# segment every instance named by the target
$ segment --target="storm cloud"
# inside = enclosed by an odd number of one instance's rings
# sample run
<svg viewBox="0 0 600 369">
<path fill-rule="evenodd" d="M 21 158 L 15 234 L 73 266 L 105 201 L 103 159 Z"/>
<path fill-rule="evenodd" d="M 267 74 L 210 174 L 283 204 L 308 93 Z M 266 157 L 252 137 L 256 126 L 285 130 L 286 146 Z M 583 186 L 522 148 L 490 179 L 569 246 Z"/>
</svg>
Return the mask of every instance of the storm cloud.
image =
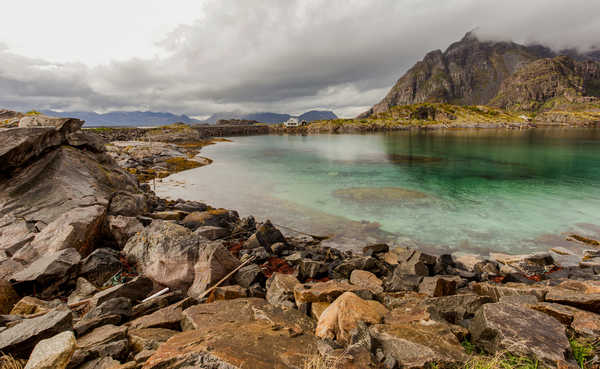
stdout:
<svg viewBox="0 0 600 369">
<path fill-rule="evenodd" d="M 142 110 L 167 111 L 197 116 L 226 111 L 265 111 L 299 113 L 311 109 L 329 109 L 343 116 L 354 116 L 380 100 L 399 77 L 428 51 L 445 48 L 474 28 L 482 38 L 527 43 L 537 42 L 558 49 L 572 47 L 587 50 L 600 44 L 600 2 L 585 0 L 558 1 L 554 0 L 503 1 L 463 0 L 429 1 L 404 0 L 374 1 L 343 0 L 286 0 L 230 1 L 206 1 L 194 23 L 175 25 L 154 44 L 162 52 L 156 57 L 139 57 L 126 60 L 117 54 L 112 62 L 99 65 L 88 65 L 81 62 L 59 63 L 18 54 L 0 44 L 0 107 L 23 110 L 31 108 L 43 109 L 108 111 L 113 110 Z M 36 32 L 34 24 L 19 32 Z"/>
</svg>

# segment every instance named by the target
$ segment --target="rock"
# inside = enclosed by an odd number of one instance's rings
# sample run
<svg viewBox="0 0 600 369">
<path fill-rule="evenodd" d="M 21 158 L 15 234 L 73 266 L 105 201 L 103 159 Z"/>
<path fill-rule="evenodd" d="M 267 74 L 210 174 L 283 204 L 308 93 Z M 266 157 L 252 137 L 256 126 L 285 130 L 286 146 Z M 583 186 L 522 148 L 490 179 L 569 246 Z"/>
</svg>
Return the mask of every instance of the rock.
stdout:
<svg viewBox="0 0 600 369">
<path fill-rule="evenodd" d="M 332 302 L 335 300 L 345 292 L 354 292 L 361 295 L 364 290 L 363 288 L 351 285 L 349 283 L 332 280 L 326 282 L 322 282 L 311 284 L 297 285 L 294 290 L 294 295 L 296 303 L 299 306 L 306 303 L 319 302 Z"/>
<path fill-rule="evenodd" d="M 266 369 L 271 368 L 302 368 L 307 352 L 315 352 L 317 339 L 311 334 L 314 325 L 309 318 L 294 310 L 285 310 L 268 305 L 264 299 L 247 298 L 202 304 L 191 307 L 184 311 L 185 318 L 183 325 L 185 331 L 172 337 L 158 348 L 156 352 L 145 364 L 145 368 L 159 369 L 170 366 L 189 367 L 201 367 L 209 365 L 213 367 Z"/>
<path fill-rule="evenodd" d="M 176 210 L 169 210 L 165 211 L 157 211 L 150 214 L 148 215 L 152 218 L 157 220 L 170 221 L 180 221 L 184 219 L 188 214 L 188 213 Z"/>
<path fill-rule="evenodd" d="M 157 328 L 161 328 L 175 330 L 181 330 L 181 323 L 184 318 L 183 314 L 183 310 L 196 303 L 192 298 L 187 298 L 177 303 L 158 310 L 151 314 L 142 316 L 126 324 L 134 329 Z"/>
<path fill-rule="evenodd" d="M 85 363 L 78 367 L 78 369 L 114 369 L 120 366 L 120 362 L 109 357 L 103 357 L 101 358 L 94 359 Z"/>
<path fill-rule="evenodd" d="M 146 197 L 143 194 L 127 192 L 118 192 L 112 197 L 108 211 L 109 215 L 119 215 L 129 217 L 133 217 L 147 213 L 149 209 Z"/>
<path fill-rule="evenodd" d="M 468 358 L 458 340 L 446 324 L 430 321 L 425 322 L 415 322 L 407 324 L 378 324 L 369 328 L 374 341 L 382 349 L 385 356 L 392 359 L 400 368 L 425 368 L 433 364 L 442 367 L 451 367 L 463 364 Z"/>
<path fill-rule="evenodd" d="M 386 244 L 372 244 L 374 245 L 370 245 L 363 247 L 362 251 L 364 256 L 372 256 L 376 254 L 385 253 L 389 252 L 389 246 Z"/>
<path fill-rule="evenodd" d="M 240 298 L 248 297 L 248 290 L 238 285 L 233 285 L 229 286 L 224 286 L 215 288 L 211 294 L 208 300 L 210 302 L 217 300 L 230 300 Z"/>
<path fill-rule="evenodd" d="M 321 275 L 325 273 L 326 274 L 328 270 L 328 266 L 324 262 L 308 259 L 302 259 L 298 264 L 298 271 L 299 277 L 303 280 L 310 279 L 314 279 Z"/>
<path fill-rule="evenodd" d="M 19 300 L 19 296 L 14 289 L 10 283 L 6 280 L 0 279 L 0 314 L 7 314 L 11 311 L 13 307 Z"/>
<path fill-rule="evenodd" d="M 101 248 L 96 250 L 83 260 L 81 264 L 79 275 L 91 282 L 96 286 L 100 287 L 107 281 L 117 273 L 122 270 L 123 266 L 120 260 L 120 256 L 118 252 L 114 250 L 106 248 Z"/>
<path fill-rule="evenodd" d="M 555 287 L 550 288 L 546 296 L 546 301 L 568 305 L 596 313 L 600 313 L 600 282 L 596 283 L 590 281 L 582 282 L 569 280 L 562 283 Z"/>
<path fill-rule="evenodd" d="M 117 244 L 120 248 L 123 248 L 129 239 L 137 233 L 143 231 L 144 227 L 138 219 L 134 217 L 128 217 L 120 215 L 115 216 L 111 215 L 107 217 L 109 231 L 115 240 Z"/>
<path fill-rule="evenodd" d="M 493 302 L 493 298 L 486 296 L 482 296 L 471 294 L 460 294 L 458 295 L 446 296 L 427 299 L 426 302 L 437 314 L 447 321 L 453 324 L 457 324 L 463 320 L 473 318 L 476 312 L 482 305 Z"/>
<path fill-rule="evenodd" d="M 266 282 L 267 293 L 266 294 L 266 298 L 269 303 L 275 306 L 290 308 L 295 307 L 294 290 L 300 283 L 293 275 L 278 273 L 274 273 Z"/>
<path fill-rule="evenodd" d="M 353 270 L 350 276 L 350 282 L 352 284 L 369 290 L 376 294 L 383 292 L 383 282 L 372 273 L 367 271 L 361 270 Z"/>
<path fill-rule="evenodd" d="M 353 257 L 355 258 L 347 259 L 342 261 L 338 264 L 334 266 L 330 272 L 330 277 L 333 279 L 349 279 L 352 272 L 357 269 L 362 270 L 372 271 L 378 274 L 382 272 L 383 268 L 375 258 L 371 257 Z"/>
<path fill-rule="evenodd" d="M 375 324 L 380 323 L 387 312 L 386 308 L 378 302 L 370 300 L 370 301 L 363 300 L 352 292 L 345 292 L 340 296 L 320 314 L 315 334 L 319 338 L 336 339 L 342 342 L 348 342 L 350 337 L 350 331 L 358 327 L 358 321 L 362 321 L 370 324 Z"/>
<path fill-rule="evenodd" d="M 77 272 L 77 268 L 81 258 L 79 254 L 75 249 L 71 248 L 55 252 L 44 255 L 28 266 L 23 270 L 13 275 L 11 279 L 14 283 L 15 288 L 26 293 L 35 290 L 42 296 L 49 296 L 57 292 L 62 285 L 74 277 Z"/>
<path fill-rule="evenodd" d="M 24 320 L 17 325 L 0 332 L 0 351 L 11 354 L 16 357 L 27 358 L 30 354 L 36 344 L 40 341 L 54 336 L 59 333 L 72 329 L 72 316 L 70 311 L 66 310 L 54 310 L 42 316 Z"/>
<path fill-rule="evenodd" d="M 480 256 L 481 255 L 462 253 L 454 253 L 451 255 L 452 261 L 457 268 L 470 272 L 479 274 L 484 273 L 493 274 L 497 274 L 499 270 L 497 263 L 492 261 L 487 260 Z"/>
<path fill-rule="evenodd" d="M 130 317 L 132 313 L 132 308 L 131 299 L 124 297 L 118 297 L 111 299 L 107 300 L 90 310 L 83 318 L 85 320 L 97 318 L 102 316 L 113 315 L 119 315 L 122 319 Z"/>
<path fill-rule="evenodd" d="M 253 249 L 261 246 L 268 250 L 272 245 L 280 242 L 285 244 L 286 240 L 278 229 L 273 226 L 271 222 L 268 220 L 259 227 L 255 234 L 252 235 L 246 242 L 243 247 L 247 249 Z"/>
<path fill-rule="evenodd" d="M 71 331 L 65 331 L 51 338 L 40 341 L 34 348 L 24 369 L 65 369 L 71 358 L 76 348 L 76 341 L 75 337 Z"/>
<path fill-rule="evenodd" d="M 75 249 L 80 255 L 88 255 L 93 249 L 95 242 L 100 236 L 107 209 L 101 205 L 88 206 L 88 207 L 73 209 L 62 214 L 36 234 L 34 238 L 29 245 L 25 246 L 15 253 L 14 258 L 25 261 L 30 262 L 39 257 L 44 257 L 47 253 L 51 253 L 71 248 Z"/>
<path fill-rule="evenodd" d="M 152 281 L 150 279 L 143 277 L 137 277 L 126 283 L 111 287 L 96 294 L 92 297 L 96 302 L 96 304 L 101 304 L 108 300 L 119 297 L 126 297 L 134 301 L 139 301 L 149 296 L 152 291 L 153 287 Z"/>
<path fill-rule="evenodd" d="M 17 315 L 25 317 L 32 315 L 39 315 L 44 314 L 56 308 L 65 306 L 60 300 L 46 301 L 38 299 L 32 296 L 26 296 L 17 302 L 9 314 L 13 315 Z"/>
<path fill-rule="evenodd" d="M 514 295 L 512 296 L 506 296 L 500 297 L 499 302 L 502 303 L 518 305 L 525 305 L 523 306 L 533 305 L 537 304 L 539 300 L 536 296 L 532 295 Z"/>
<path fill-rule="evenodd" d="M 557 320 L 539 312 L 520 306 L 501 303 L 484 304 L 476 314 L 470 327 L 473 343 L 482 348 L 491 355 L 497 352 L 507 352 L 517 356 L 527 356 L 538 360 L 545 365 L 554 366 L 563 361 L 570 351 L 570 345 L 565 333 L 565 329 Z"/>
<path fill-rule="evenodd" d="M 84 278 L 80 277 L 77 278 L 76 287 L 74 291 L 69 295 L 68 300 L 68 304 L 73 304 L 86 299 L 90 297 L 94 294 L 98 292 L 98 288 Z"/>
<path fill-rule="evenodd" d="M 198 260 L 201 239 L 185 227 L 162 220 L 156 220 L 141 232 L 130 238 L 123 250 L 129 261 L 136 264 L 139 272 L 157 282 L 173 289 L 187 290 L 194 280 L 194 266 Z"/>
<path fill-rule="evenodd" d="M 385 291 L 391 292 L 408 291 L 416 291 L 418 288 L 424 277 L 419 275 L 411 274 L 404 274 L 401 268 L 395 268 L 391 276 L 386 279 L 384 286 Z"/>
<path fill-rule="evenodd" d="M 208 226 L 232 229 L 239 220 L 237 212 L 224 209 L 218 209 L 216 210 L 211 210 L 200 212 L 194 212 L 187 215 L 182 221 L 182 225 L 190 229 L 195 230 L 200 227 Z"/>
<path fill-rule="evenodd" d="M 505 284 L 497 284 L 486 282 L 480 283 L 472 283 L 471 288 L 474 292 L 480 295 L 489 296 L 493 298 L 496 303 L 502 296 L 526 295 L 533 295 L 537 297 L 539 301 L 543 301 L 548 289 L 546 286 L 530 285 L 519 283 L 510 282 Z"/>
<path fill-rule="evenodd" d="M 128 331 L 129 342 L 134 353 L 139 353 L 145 350 L 156 350 L 162 343 L 166 342 L 169 338 L 178 333 L 177 331 L 161 328 L 148 328 L 144 329 L 132 329 Z"/>
<path fill-rule="evenodd" d="M 197 298 L 207 289 L 223 278 L 240 264 L 240 261 L 236 258 L 219 242 L 213 242 L 205 245 L 200 251 L 198 261 L 194 267 L 194 281 L 187 294 L 192 297 Z"/>
<path fill-rule="evenodd" d="M 237 284 L 245 288 L 248 288 L 252 285 L 257 282 L 262 282 L 265 280 L 264 275 L 261 269 L 258 265 L 254 264 L 250 264 L 245 266 L 238 270 L 234 276 L 234 279 Z"/>
<path fill-rule="evenodd" d="M 18 129 L 13 129 L 3 130 L 0 140 L 0 164 L 0 168 L 3 172 L 11 170 L 20 166 L 32 158 L 37 157 L 46 150 L 58 146 L 64 142 L 65 138 L 65 133 L 49 128 L 40 128 Z"/>
<path fill-rule="evenodd" d="M 79 321 L 75 324 L 73 328 L 78 338 L 93 330 L 99 327 L 107 325 L 117 325 L 122 323 L 122 316 L 118 315 L 103 315 L 90 319 L 83 319 Z"/>
<path fill-rule="evenodd" d="M 77 340 L 77 348 L 69 364 L 69 368 L 73 368 L 86 362 L 97 358 L 108 357 L 118 360 L 125 359 L 128 351 L 129 345 L 127 338 L 127 327 L 119 327 L 112 325 L 104 325 L 88 333 Z"/>
<path fill-rule="evenodd" d="M 203 226 L 197 228 L 193 233 L 197 235 L 205 238 L 209 240 L 215 240 L 219 239 L 224 238 L 230 234 L 230 231 L 226 228 L 222 227 L 208 226 Z"/>
<path fill-rule="evenodd" d="M 180 301 L 184 298 L 184 294 L 179 291 L 173 291 L 154 298 L 152 299 L 134 306 L 132 310 L 132 318 L 134 319 L 144 315 L 150 314 L 160 309 L 176 303 Z"/>
<path fill-rule="evenodd" d="M 454 276 L 437 276 L 433 277 L 424 277 L 422 281 L 419 285 L 418 291 L 431 297 L 436 297 L 447 296 L 456 294 L 457 284 L 457 279 L 460 280 L 460 277 Z"/>
<path fill-rule="evenodd" d="M 72 118 L 64 118 L 52 117 L 39 114 L 41 115 L 27 115 L 20 119 L 19 124 L 19 128 L 44 127 L 51 127 L 58 131 L 69 133 L 77 131 L 83 126 L 84 121 L 78 119 Z"/>
<path fill-rule="evenodd" d="M 577 335 L 592 338 L 598 337 L 600 334 L 600 315 L 592 313 L 568 306 L 552 303 L 537 303 L 530 306 L 533 309 L 546 314 L 556 319 L 573 330 Z"/>
<path fill-rule="evenodd" d="M 321 315 L 326 308 L 331 305 L 331 303 L 325 302 L 315 302 L 311 304 L 311 315 L 314 319 L 318 321 Z"/>
</svg>

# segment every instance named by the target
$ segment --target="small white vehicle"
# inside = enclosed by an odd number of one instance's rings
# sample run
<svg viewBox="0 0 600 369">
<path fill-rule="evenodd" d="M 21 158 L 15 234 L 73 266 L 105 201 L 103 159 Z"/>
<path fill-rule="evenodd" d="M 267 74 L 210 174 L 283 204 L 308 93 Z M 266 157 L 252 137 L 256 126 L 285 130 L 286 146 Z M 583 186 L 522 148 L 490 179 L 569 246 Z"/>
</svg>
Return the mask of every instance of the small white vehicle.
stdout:
<svg viewBox="0 0 600 369">
<path fill-rule="evenodd" d="M 308 125 L 307 124 L 306 120 L 298 121 L 298 119 L 294 117 L 291 117 L 283 124 L 287 127 L 295 127 Z"/>
</svg>

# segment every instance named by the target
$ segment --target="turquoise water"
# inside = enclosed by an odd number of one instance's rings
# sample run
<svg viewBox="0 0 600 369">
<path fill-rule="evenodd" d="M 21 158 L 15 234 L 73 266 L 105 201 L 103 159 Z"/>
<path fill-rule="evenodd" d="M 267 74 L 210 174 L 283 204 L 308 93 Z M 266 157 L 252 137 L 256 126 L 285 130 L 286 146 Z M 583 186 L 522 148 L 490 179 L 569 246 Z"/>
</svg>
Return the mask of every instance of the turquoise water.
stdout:
<svg viewBox="0 0 600 369">
<path fill-rule="evenodd" d="M 425 245 L 442 250 L 524 252 L 549 248 L 546 240 L 572 232 L 595 235 L 600 224 L 600 129 L 535 129 L 531 130 L 468 130 L 360 135 L 271 136 L 235 137 L 232 143 L 221 143 L 205 148 L 201 155 L 215 159 L 215 164 L 170 176 L 157 190 L 159 195 L 200 200 L 219 206 L 237 209 L 244 215 L 251 214 L 312 233 L 347 234 L 367 242 L 383 237 L 391 238 L 399 243 Z"/>
</svg>

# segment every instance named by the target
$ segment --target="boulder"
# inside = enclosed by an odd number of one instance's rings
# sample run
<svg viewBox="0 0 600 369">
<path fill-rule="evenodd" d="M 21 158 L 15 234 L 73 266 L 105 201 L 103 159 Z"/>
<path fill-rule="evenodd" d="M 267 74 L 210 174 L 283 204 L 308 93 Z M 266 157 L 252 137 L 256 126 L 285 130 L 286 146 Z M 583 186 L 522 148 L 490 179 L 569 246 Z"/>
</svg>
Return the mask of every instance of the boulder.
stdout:
<svg viewBox="0 0 600 369">
<path fill-rule="evenodd" d="M 120 284 L 97 293 L 92 298 L 98 306 L 99 305 L 108 300 L 119 297 L 126 297 L 130 299 L 134 302 L 142 300 L 149 296 L 153 288 L 153 284 L 151 280 L 145 277 L 137 277 L 126 283 Z"/>
<path fill-rule="evenodd" d="M 349 279 L 352 271 L 357 270 L 362 270 L 371 271 L 377 274 L 383 273 L 383 268 L 380 264 L 376 258 L 372 257 L 352 257 L 354 258 L 346 259 L 333 266 L 330 271 L 330 277 L 334 279 Z"/>
<path fill-rule="evenodd" d="M 461 278 L 457 276 L 442 276 L 438 275 L 433 277 L 424 277 L 420 284 L 419 283 L 418 291 L 431 297 L 436 297 L 447 296 L 456 294 L 457 286 L 457 280 L 461 281 Z"/>
<path fill-rule="evenodd" d="M 46 127 L 51 127 L 58 131 L 66 133 L 74 132 L 80 130 L 83 125 L 84 121 L 78 119 L 72 118 L 66 118 L 52 117 L 40 114 L 35 115 L 28 115 L 21 118 L 19 122 L 19 128 Z"/>
<path fill-rule="evenodd" d="M 236 258 L 219 242 L 215 241 L 204 245 L 199 254 L 198 261 L 194 267 L 194 280 L 192 285 L 188 291 L 188 295 L 197 299 L 207 289 L 223 278 L 240 264 L 240 261 Z"/>
<path fill-rule="evenodd" d="M 600 313 L 600 284 L 596 284 L 591 282 L 565 281 L 555 287 L 550 288 L 545 297 L 545 301 L 568 305 L 592 312 L 596 313 Z"/>
<path fill-rule="evenodd" d="M 289 308 L 295 307 L 294 290 L 301 283 L 292 275 L 279 273 L 275 273 L 267 280 L 266 285 L 267 290 L 266 297 L 267 300 L 271 305 Z"/>
<path fill-rule="evenodd" d="M 99 305 L 93 308 L 86 313 L 82 319 L 87 320 L 109 315 L 116 315 L 121 317 L 122 319 L 130 317 L 132 313 L 132 307 L 131 300 L 126 297 L 118 297 L 104 301 Z"/>
<path fill-rule="evenodd" d="M 453 324 L 457 324 L 463 320 L 473 318 L 476 312 L 482 305 L 493 302 L 492 298 L 488 296 L 481 296 L 473 294 L 458 294 L 460 295 L 455 295 L 440 297 L 430 298 L 425 301 L 431 307 L 431 311 L 435 311 L 440 317 Z"/>
<path fill-rule="evenodd" d="M 253 249 L 261 246 L 268 250 L 269 250 L 272 245 L 280 242 L 285 244 L 286 242 L 285 238 L 279 230 L 273 226 L 269 219 L 261 225 L 258 229 L 246 242 L 243 247 L 247 249 Z"/>
<path fill-rule="evenodd" d="M 349 342 L 350 334 L 351 330 L 357 328 L 359 320 L 369 324 L 376 324 L 381 322 L 384 315 L 388 312 L 386 308 L 377 301 L 362 299 L 352 292 L 345 292 L 340 296 L 320 314 L 315 334 L 319 338 L 336 339 L 342 342 Z"/>
<path fill-rule="evenodd" d="M 242 287 L 248 288 L 255 283 L 259 282 L 264 282 L 265 278 L 261 268 L 255 264 L 250 264 L 245 266 L 238 270 L 234 276 L 235 282 Z"/>
<path fill-rule="evenodd" d="M 346 282 L 342 282 L 334 280 L 330 281 L 297 285 L 294 289 L 294 295 L 296 303 L 299 306 L 306 303 L 319 302 L 332 302 L 335 300 L 345 292 L 353 292 L 362 296 L 364 296 L 365 289 L 364 288 L 352 285 Z"/>
<path fill-rule="evenodd" d="M 327 273 L 328 267 L 326 263 L 319 261 L 308 259 L 302 259 L 298 264 L 298 275 L 302 280 L 313 279 L 317 278 L 317 277 Z"/>
<path fill-rule="evenodd" d="M 156 350 L 160 345 L 179 332 L 178 331 L 161 328 L 147 328 L 143 329 L 130 329 L 128 332 L 128 336 L 132 351 L 137 354 L 145 350 Z"/>
<path fill-rule="evenodd" d="M 179 302 L 156 311 L 150 314 L 142 316 L 126 324 L 133 329 L 158 328 L 162 328 L 176 330 L 180 330 L 181 328 L 182 320 L 184 319 L 183 310 L 195 304 L 195 301 L 190 297 Z"/>
<path fill-rule="evenodd" d="M 230 234 L 230 231 L 226 228 L 222 227 L 208 226 L 203 226 L 197 228 L 193 233 L 209 240 L 215 240 L 219 239 L 224 238 Z"/>
<path fill-rule="evenodd" d="M 114 250 L 106 248 L 100 248 L 93 252 L 81 262 L 81 265 L 79 275 L 91 282 L 96 286 L 100 287 L 101 286 L 117 273 L 122 270 L 123 266 L 120 260 L 120 256 L 118 252 Z"/>
<path fill-rule="evenodd" d="M 145 214 L 149 211 L 149 207 L 147 199 L 145 195 L 140 193 L 121 191 L 112 196 L 108 212 L 111 215 L 119 215 L 129 217 L 133 217 Z"/>
<path fill-rule="evenodd" d="M 174 291 L 153 298 L 147 301 L 134 306 L 132 310 L 132 318 L 134 319 L 144 315 L 150 314 L 160 309 L 176 303 L 184 299 L 184 294 L 179 291 Z"/>
<path fill-rule="evenodd" d="M 76 341 L 75 337 L 71 331 L 65 331 L 53 337 L 46 339 L 40 341 L 34 348 L 24 369 L 65 369 L 71 358 L 76 348 Z"/>
<path fill-rule="evenodd" d="M 6 280 L 0 279 L 0 315 L 4 314 L 8 314 L 12 309 L 15 304 L 20 300 L 19 296 L 14 289 L 10 283 Z"/>
<path fill-rule="evenodd" d="M 87 362 L 79 366 L 78 369 L 114 369 L 120 367 L 120 362 L 116 360 L 109 357 L 104 357 L 100 358 L 97 358 Z"/>
<path fill-rule="evenodd" d="M 110 215 L 107 220 L 109 231 L 115 240 L 117 244 L 120 248 L 123 248 L 129 239 L 137 233 L 143 231 L 144 227 L 138 219 L 134 217 L 130 217 L 119 215 L 116 216 Z"/>
<path fill-rule="evenodd" d="M 97 358 L 108 357 L 118 360 L 125 359 L 128 351 L 129 346 L 127 334 L 127 327 L 119 327 L 112 325 L 105 325 L 95 329 L 81 337 L 77 341 L 77 348 L 69 364 L 69 368 L 73 368 L 86 362 Z"/>
<path fill-rule="evenodd" d="M 531 285 L 520 283 L 511 282 L 504 284 L 499 284 L 487 282 L 483 282 L 479 283 L 473 283 L 470 285 L 472 290 L 479 295 L 490 296 L 497 303 L 502 296 L 527 295 L 534 295 L 539 301 L 543 301 L 549 287 L 541 285 Z"/>
<path fill-rule="evenodd" d="M 500 297 L 499 301 L 498 302 L 502 303 L 518 305 L 522 305 L 526 306 L 533 305 L 537 304 L 539 300 L 536 296 L 532 295 L 515 295 L 511 296 L 506 296 Z"/>
<path fill-rule="evenodd" d="M 139 272 L 149 278 L 169 288 L 187 290 L 194 280 L 194 266 L 198 260 L 201 239 L 185 227 L 169 222 L 155 219 L 150 226 L 129 239 L 123 250 L 129 261 L 136 264 Z"/>
<path fill-rule="evenodd" d="M 99 327 L 107 325 L 118 325 L 122 323 L 122 316 L 118 315 L 103 315 L 90 319 L 82 319 L 77 322 L 73 327 L 74 330 L 77 337 L 81 337 L 91 331 Z"/>
<path fill-rule="evenodd" d="M 559 363 L 564 362 L 570 351 L 570 345 L 566 335 L 565 328 L 555 319 L 537 311 L 532 310 L 522 306 L 500 303 L 484 304 L 477 312 L 470 326 L 473 343 L 480 347 L 490 354 L 494 354 L 498 352 L 507 352 L 517 356 L 526 356 L 539 360 L 542 364 L 554 367 Z"/>
<path fill-rule="evenodd" d="M 185 331 L 174 336 L 160 346 L 154 355 L 145 363 L 144 368 L 152 368 L 156 369 L 170 366 L 183 367 L 193 367 L 252 368 L 256 369 L 279 368 L 303 368 L 307 352 L 316 352 L 316 338 L 311 334 L 315 324 L 307 317 L 295 310 L 284 310 L 270 305 L 263 299 L 250 298 L 224 301 L 217 301 L 212 303 L 196 305 L 185 310 L 183 326 Z"/>
<path fill-rule="evenodd" d="M 441 367 L 452 367 L 459 366 L 468 359 L 462 346 L 454 334 L 446 324 L 431 321 L 400 324 L 378 324 L 370 327 L 370 332 L 376 344 L 381 347 L 385 357 L 390 357 L 400 368 L 425 368 L 432 364 Z"/>
<path fill-rule="evenodd" d="M 361 270 L 353 270 L 350 276 L 350 283 L 357 286 L 367 289 L 376 294 L 383 292 L 383 282 L 372 273 L 367 271 Z"/>
<path fill-rule="evenodd" d="M 89 298 L 93 295 L 98 292 L 98 288 L 84 278 L 80 277 L 77 278 L 76 287 L 74 291 L 69 295 L 68 300 L 68 304 L 73 304 Z"/>
<path fill-rule="evenodd" d="M 374 244 L 363 247 L 362 251 L 364 256 L 372 256 L 376 254 L 381 254 L 389 252 L 389 246 L 386 244 L 380 243 L 382 244 Z"/>
<path fill-rule="evenodd" d="M 11 281 L 13 281 L 16 289 L 25 293 L 29 293 L 35 290 L 40 296 L 49 296 L 59 291 L 62 285 L 75 277 L 81 257 L 76 249 L 70 248 L 43 255 L 23 270 L 11 276 Z"/>
<path fill-rule="evenodd" d="M 72 330 L 72 315 L 70 310 L 54 310 L 44 315 L 34 318 L 24 320 L 17 325 L 0 332 L 0 352 L 9 353 L 16 357 L 28 358 L 36 343 L 44 339 L 50 338 L 64 331 Z"/>
<path fill-rule="evenodd" d="M 15 128 L 11 129 L 3 130 L 0 136 L 0 168 L 3 172 L 11 170 L 20 166 L 33 158 L 38 156 L 48 149 L 61 145 L 65 139 L 65 133 L 51 128 L 32 128 L 24 129 Z"/>
<path fill-rule="evenodd" d="M 208 226 L 228 228 L 229 229 L 233 228 L 239 220 L 237 212 L 224 209 L 217 209 L 215 210 L 209 210 L 201 212 L 194 212 L 189 214 L 182 220 L 182 224 L 189 229 L 195 230 L 200 227 Z"/>
<path fill-rule="evenodd" d="M 577 335 L 592 338 L 598 337 L 600 334 L 600 315 L 592 313 L 569 306 L 552 303 L 536 303 L 530 306 L 533 309 L 541 312 L 553 317 L 565 325 L 570 327 Z"/>
<path fill-rule="evenodd" d="M 424 277 L 419 275 L 411 274 L 406 274 L 399 268 L 395 268 L 393 272 L 390 276 L 385 279 L 384 287 L 385 291 L 391 292 L 410 291 L 416 291 L 418 288 Z"/>
<path fill-rule="evenodd" d="M 56 308 L 65 306 L 60 300 L 56 299 L 51 301 L 47 301 L 41 300 L 32 296 L 26 296 L 18 301 L 10 312 L 11 315 L 18 315 L 24 317 L 35 315 L 39 315 L 44 314 Z"/>
<path fill-rule="evenodd" d="M 209 297 L 208 301 L 211 302 L 217 300 L 230 300 L 240 298 L 248 297 L 248 289 L 242 287 L 238 285 L 232 285 L 230 286 L 221 286 L 214 289 Z"/>
</svg>

